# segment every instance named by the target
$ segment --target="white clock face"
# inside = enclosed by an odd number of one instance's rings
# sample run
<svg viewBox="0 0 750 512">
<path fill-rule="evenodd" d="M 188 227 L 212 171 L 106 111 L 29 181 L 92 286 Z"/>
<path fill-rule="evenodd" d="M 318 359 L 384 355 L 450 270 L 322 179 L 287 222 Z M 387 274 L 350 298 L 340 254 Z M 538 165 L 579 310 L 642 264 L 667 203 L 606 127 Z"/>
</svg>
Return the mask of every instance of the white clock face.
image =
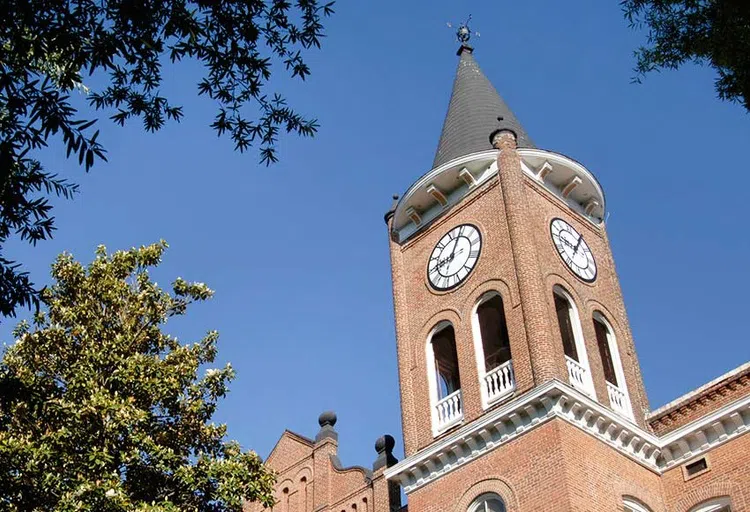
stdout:
<svg viewBox="0 0 750 512">
<path fill-rule="evenodd" d="M 482 240 L 480 232 L 474 225 L 464 224 L 454 228 L 442 237 L 433 250 L 428 265 L 428 278 L 432 286 L 439 290 L 447 290 L 453 288 L 459 284 L 470 274 L 477 262 L 481 251 Z"/>
<path fill-rule="evenodd" d="M 597 269 L 595 261 L 592 252 L 580 233 L 579 233 L 569 224 L 560 218 L 556 218 L 552 220 L 550 228 L 552 239 L 559 254 L 571 271 L 584 281 L 588 282 L 592 282 L 596 279 Z"/>
</svg>

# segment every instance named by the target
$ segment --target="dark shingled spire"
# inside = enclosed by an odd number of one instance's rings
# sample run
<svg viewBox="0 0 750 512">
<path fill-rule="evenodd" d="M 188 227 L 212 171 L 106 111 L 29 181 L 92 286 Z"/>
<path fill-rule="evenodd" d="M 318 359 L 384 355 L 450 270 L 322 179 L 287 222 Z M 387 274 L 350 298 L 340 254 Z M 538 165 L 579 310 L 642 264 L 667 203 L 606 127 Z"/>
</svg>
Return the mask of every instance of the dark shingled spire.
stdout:
<svg viewBox="0 0 750 512">
<path fill-rule="evenodd" d="M 464 43 L 458 51 L 460 58 L 448 110 L 433 165 L 435 168 L 453 159 L 476 152 L 492 149 L 490 136 L 497 131 L 505 129 L 513 131 L 516 135 L 519 147 L 535 147 L 533 143 L 509 108 L 483 73 L 473 56 L 473 49 Z"/>
</svg>

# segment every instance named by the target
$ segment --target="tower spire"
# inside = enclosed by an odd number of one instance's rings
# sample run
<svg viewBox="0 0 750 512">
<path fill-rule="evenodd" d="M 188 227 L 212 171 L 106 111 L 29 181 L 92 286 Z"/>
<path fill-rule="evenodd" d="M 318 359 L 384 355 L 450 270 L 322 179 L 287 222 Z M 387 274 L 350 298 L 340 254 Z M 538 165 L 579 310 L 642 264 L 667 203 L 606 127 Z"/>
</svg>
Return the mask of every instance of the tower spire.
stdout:
<svg viewBox="0 0 750 512">
<path fill-rule="evenodd" d="M 534 147 L 533 143 L 510 109 L 481 70 L 473 55 L 473 49 L 470 44 L 471 32 L 468 26 L 470 19 L 461 25 L 457 30 L 457 37 L 460 47 L 458 51 L 459 61 L 453 86 L 450 102 L 433 164 L 433 169 L 453 159 L 476 152 L 492 149 L 491 135 L 499 130 L 509 130 L 515 133 L 518 141 L 518 147 Z"/>
</svg>

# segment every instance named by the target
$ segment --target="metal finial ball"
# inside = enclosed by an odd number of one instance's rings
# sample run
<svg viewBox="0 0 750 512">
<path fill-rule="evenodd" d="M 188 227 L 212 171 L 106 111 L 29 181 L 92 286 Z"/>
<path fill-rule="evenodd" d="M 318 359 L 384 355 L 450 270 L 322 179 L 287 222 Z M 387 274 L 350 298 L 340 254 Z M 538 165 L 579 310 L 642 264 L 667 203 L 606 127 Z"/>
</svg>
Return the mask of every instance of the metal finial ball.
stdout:
<svg viewBox="0 0 750 512">
<path fill-rule="evenodd" d="M 318 420 L 320 427 L 329 426 L 333 427 L 337 421 L 337 417 L 334 411 L 325 411 L 320 415 Z"/>
<path fill-rule="evenodd" d="M 387 453 L 391 453 L 395 446 L 395 440 L 391 435 L 386 434 L 376 440 L 375 449 L 377 453 L 383 453 L 384 451 Z"/>
</svg>

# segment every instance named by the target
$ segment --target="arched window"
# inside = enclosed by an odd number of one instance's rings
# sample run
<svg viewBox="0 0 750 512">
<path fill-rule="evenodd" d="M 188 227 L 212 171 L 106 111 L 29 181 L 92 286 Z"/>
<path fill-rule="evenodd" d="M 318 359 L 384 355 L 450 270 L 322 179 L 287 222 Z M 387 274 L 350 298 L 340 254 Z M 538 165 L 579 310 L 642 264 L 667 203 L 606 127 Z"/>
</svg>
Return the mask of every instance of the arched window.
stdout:
<svg viewBox="0 0 750 512">
<path fill-rule="evenodd" d="M 632 411 L 616 339 L 612 327 L 603 314 L 597 311 L 593 316 L 593 323 L 599 352 L 605 377 L 607 390 L 610 404 L 613 410 L 627 417 L 632 419 Z"/>
<path fill-rule="evenodd" d="M 515 388 L 509 337 L 502 297 L 498 293 L 493 291 L 482 296 L 475 309 L 475 313 L 472 317 L 474 342 L 477 359 L 478 372 L 483 393 L 482 400 L 485 407 L 501 398 L 508 396 Z"/>
<path fill-rule="evenodd" d="M 731 512 L 731 499 L 727 496 L 723 496 L 725 497 L 716 498 L 709 501 L 703 503 L 689 510 L 689 512 Z"/>
<path fill-rule="evenodd" d="M 468 509 L 468 512 L 506 512 L 506 508 L 503 501 L 497 494 L 491 493 L 487 493 L 480 496 L 472 503 Z"/>
<path fill-rule="evenodd" d="M 593 397 L 595 394 L 589 368 L 578 312 L 570 295 L 561 286 L 555 286 L 553 290 L 554 304 L 570 382 L 576 388 Z"/>
<path fill-rule="evenodd" d="M 460 379 L 454 327 L 448 322 L 442 322 L 433 331 L 427 344 L 427 354 L 428 376 L 432 404 L 433 430 L 435 434 L 459 422 L 463 417 Z"/>
<path fill-rule="evenodd" d="M 441 399 L 461 389 L 455 338 L 455 332 L 452 326 L 448 325 L 433 335 L 431 343 L 433 348 L 437 375 L 438 389 L 438 397 Z"/>
<path fill-rule="evenodd" d="M 625 512 L 652 512 L 649 508 L 642 503 L 631 498 L 624 498 L 623 503 Z"/>
</svg>

